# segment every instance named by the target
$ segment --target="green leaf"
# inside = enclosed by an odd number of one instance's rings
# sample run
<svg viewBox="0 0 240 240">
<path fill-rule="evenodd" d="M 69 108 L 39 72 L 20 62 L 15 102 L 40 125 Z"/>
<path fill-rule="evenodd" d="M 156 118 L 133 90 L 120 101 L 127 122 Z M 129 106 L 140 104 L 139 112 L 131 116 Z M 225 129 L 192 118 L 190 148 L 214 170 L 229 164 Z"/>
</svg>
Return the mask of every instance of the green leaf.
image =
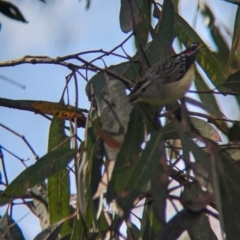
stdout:
<svg viewBox="0 0 240 240">
<path fill-rule="evenodd" d="M 147 44 L 147 42 L 149 33 L 149 29 L 151 22 L 151 2 L 149 1 L 142 1 L 142 3 L 140 6 L 141 10 L 139 11 L 136 24 L 136 28 L 135 43 L 136 48 L 140 50 L 138 43 L 139 44 L 143 47 Z"/>
<path fill-rule="evenodd" d="M 152 134 L 152 135 L 140 157 L 135 164 L 131 166 L 132 171 L 128 171 L 130 176 L 126 177 L 125 181 L 122 187 L 123 191 L 118 192 L 118 196 L 117 201 L 119 206 L 123 209 L 125 216 L 128 216 L 129 212 L 133 205 L 133 202 L 143 189 L 150 180 L 155 169 L 163 167 L 159 164 L 162 158 L 163 144 L 163 134 L 162 130 L 159 130 Z M 162 189 L 163 192 L 167 189 Z"/>
<path fill-rule="evenodd" d="M 120 21 L 120 25 L 122 32 L 127 33 L 132 30 L 137 21 L 137 17 L 139 13 L 139 6 L 141 6 L 143 1 L 143 0 L 130 1 L 126 0 L 121 0 L 120 16 L 119 17 Z"/>
<path fill-rule="evenodd" d="M 236 14 L 234 27 L 234 31 L 232 39 L 232 45 L 230 55 L 228 59 L 228 63 L 226 69 L 227 70 L 229 70 L 230 67 L 234 67 L 234 68 L 238 69 L 239 57 L 236 56 L 240 56 L 239 46 L 240 40 L 240 6 L 238 6 Z"/>
<path fill-rule="evenodd" d="M 203 165 L 203 166 L 211 175 L 211 160 L 208 154 L 199 147 L 198 146 L 184 130 L 183 132 L 182 126 L 176 121 L 174 121 L 176 127 L 180 135 L 181 142 L 183 150 L 183 152 L 192 152 L 195 158 L 196 162 L 198 162 Z"/>
<path fill-rule="evenodd" d="M 196 221 L 188 231 L 188 233 L 190 237 L 190 239 L 199 240 L 205 239 L 218 240 L 217 236 L 215 234 L 210 225 L 209 219 L 206 215 L 202 214 L 200 218 Z"/>
<path fill-rule="evenodd" d="M 240 208 L 238 202 L 236 201 L 240 196 L 240 191 L 238 185 L 240 181 L 240 171 L 239 166 L 235 164 L 233 159 L 231 159 L 227 153 L 220 151 L 215 144 L 208 142 L 204 142 L 207 144 L 208 154 L 198 147 L 189 137 L 182 129 L 176 121 L 176 125 L 181 136 L 181 140 L 183 148 L 183 151 L 187 150 L 192 152 L 195 158 L 196 162 L 198 162 L 205 168 L 209 175 L 212 183 L 214 196 L 219 214 L 219 218 L 223 227 L 223 229 L 226 234 L 227 239 L 236 239 L 240 234 Z"/>
<path fill-rule="evenodd" d="M 96 189 L 101 177 L 100 173 L 101 169 L 101 155 L 99 156 L 99 144 L 100 142 L 92 126 L 86 125 L 87 137 L 87 144 L 84 143 L 86 150 L 82 152 L 81 158 L 78 162 L 77 170 L 78 178 L 77 186 L 78 204 L 79 210 L 81 217 L 81 221 L 84 221 L 84 228 L 91 228 L 93 224 L 97 228 L 96 212 L 96 208 L 98 205 L 98 200 L 93 200 L 93 191 Z M 93 174 L 97 174 L 93 178 Z M 99 120 L 100 119 L 96 119 L 95 122 Z M 94 170 L 93 167 L 97 167 Z"/>
<path fill-rule="evenodd" d="M 88 239 L 87 236 L 87 232 L 84 232 L 87 230 L 84 228 L 84 224 L 83 220 L 84 221 L 81 217 L 82 216 L 76 216 L 74 219 L 73 229 L 71 237 L 71 240 L 82 239 Z"/>
<path fill-rule="evenodd" d="M 60 238 L 59 240 L 71 240 L 71 234 L 72 233 L 68 234 Z"/>
<path fill-rule="evenodd" d="M 58 238 L 63 222 L 64 221 L 60 221 L 56 223 L 52 225 L 51 225 L 47 228 L 45 229 L 34 238 L 34 240 L 58 240 Z"/>
<path fill-rule="evenodd" d="M 155 34 L 151 34 L 153 39 L 151 43 L 145 52 L 149 63 L 151 67 L 155 62 L 162 61 L 171 55 L 171 48 L 173 40 L 175 36 L 174 25 L 174 9 L 173 5 L 171 1 L 164 1 L 163 6 L 160 22 L 156 25 L 155 30 Z"/>
<path fill-rule="evenodd" d="M 219 112 L 221 112 L 221 111 L 217 102 L 214 94 L 208 93 L 210 94 L 200 94 L 202 93 L 198 94 L 198 95 L 202 102 L 210 106 L 214 109 L 215 109 Z M 210 89 L 198 72 L 196 72 L 196 78 L 194 83 L 196 87 L 197 91 L 201 91 L 206 92 L 210 91 Z M 214 123 L 222 132 L 226 134 L 227 130 L 228 132 L 228 127 L 225 121 L 217 120 Z M 216 118 L 218 117 L 211 113 L 211 116 Z"/>
<path fill-rule="evenodd" d="M 224 0 L 224 1 L 235 4 L 240 5 L 240 0 Z"/>
<path fill-rule="evenodd" d="M 240 92 L 240 71 L 238 71 L 228 77 L 226 81 L 225 82 L 225 87 L 232 90 L 234 92 Z"/>
<path fill-rule="evenodd" d="M 141 222 L 141 231 L 142 239 L 154 240 L 156 235 L 158 232 L 162 227 L 162 225 L 156 216 L 156 212 L 153 209 L 150 203 L 149 205 L 145 205 Z"/>
<path fill-rule="evenodd" d="M 239 141 L 240 139 L 240 124 L 238 121 L 237 123 L 233 123 L 235 124 L 229 129 L 228 137 L 230 141 Z"/>
<path fill-rule="evenodd" d="M 240 177 L 240 168 L 238 164 L 235 164 L 234 160 L 232 160 L 226 152 L 219 152 L 219 156 L 215 160 L 216 162 L 217 176 L 219 187 L 219 199 L 215 201 L 221 203 L 217 205 L 220 216 L 221 224 L 226 235 L 226 239 L 237 239 L 240 234 L 240 207 L 236 199 L 240 199 L 240 191 L 239 187 Z"/>
<path fill-rule="evenodd" d="M 217 240 L 217 238 L 210 225 L 209 219 L 206 215 L 202 214 L 200 218 L 195 222 L 194 223 L 191 228 L 188 229 L 188 233 L 192 239 L 200 240 L 205 239 Z M 191 205 L 193 203 L 197 200 L 197 198 L 205 193 L 206 193 L 197 182 L 193 182 L 193 183 L 186 185 L 185 184 L 184 190 L 181 195 L 180 199 L 186 203 Z"/>
<path fill-rule="evenodd" d="M 212 37 L 218 49 L 218 51 L 212 53 L 214 57 L 218 62 L 218 63 L 221 68 L 221 69 L 225 70 L 227 65 L 230 52 L 229 48 L 225 40 L 223 35 L 222 35 L 220 30 L 218 26 L 214 25 L 209 29 Z"/>
<path fill-rule="evenodd" d="M 178 11 L 179 0 L 172 0 L 172 1 L 174 8 L 174 9 L 177 13 Z"/>
<path fill-rule="evenodd" d="M 201 217 L 202 213 L 194 212 L 187 210 L 183 210 L 179 212 L 159 231 L 154 239 L 160 239 L 175 240 L 186 230 L 192 227 L 195 222 Z"/>
<path fill-rule="evenodd" d="M 204 110 L 210 114 L 210 115 L 217 116 L 219 118 L 220 118 L 224 119 L 225 117 L 221 111 L 218 111 L 218 109 L 216 109 L 210 105 L 207 104 L 203 102 L 200 102 L 194 99 L 188 98 L 190 97 L 185 97 L 186 102 L 193 105 L 198 107 Z"/>
<path fill-rule="evenodd" d="M 201 101 L 208 104 L 214 108 L 218 109 L 219 113 L 220 111 L 220 109 L 214 94 L 199 94 L 199 99 L 200 97 Z M 196 78 L 194 82 L 194 83 L 196 87 L 197 91 L 210 91 L 210 89 L 209 87 L 199 73 L 196 70 Z"/>
<path fill-rule="evenodd" d="M 168 170 L 168 165 L 166 155 L 164 151 L 159 161 L 159 166 L 158 166 L 153 170 L 151 178 L 151 185 L 150 192 L 152 193 L 152 197 L 153 201 L 151 205 L 155 216 L 158 218 L 159 221 L 163 226 L 166 222 L 166 207 L 167 201 L 166 203 L 168 192 L 167 190 L 169 181 Z"/>
<path fill-rule="evenodd" d="M 127 239 L 131 240 L 138 239 L 139 239 L 140 231 L 138 227 L 133 223 L 131 223 L 131 225 L 127 227 Z"/>
<path fill-rule="evenodd" d="M 212 140 L 216 142 L 221 142 L 221 138 L 219 134 L 215 128 L 212 125 L 205 121 L 199 118 L 191 117 L 190 116 L 190 120 L 194 127 L 195 128 L 199 131 L 202 136 Z M 165 134 L 164 137 L 166 140 L 173 139 L 179 139 L 180 137 L 176 128 L 174 122 L 171 122 L 164 126 L 164 130 Z"/>
<path fill-rule="evenodd" d="M 132 174 L 141 151 L 141 143 L 143 142 L 144 130 L 143 119 L 143 115 L 141 109 L 137 106 L 133 108 L 131 113 L 130 118 L 128 125 L 128 130 L 125 136 L 122 146 L 118 155 L 112 175 L 112 177 L 109 183 L 106 195 L 106 197 L 109 202 L 113 200 L 119 194 L 124 190 L 126 182 L 128 181 Z"/>
<path fill-rule="evenodd" d="M 0 236 L 0 240 L 12 239 L 17 240 L 24 240 L 24 238 L 21 230 L 17 223 L 9 216 L 8 215 L 7 213 L 8 209 L 2 217 L 1 216 L 0 223 L 0 232 L 1 232 Z"/>
<path fill-rule="evenodd" d="M 217 86 L 225 82 L 225 77 L 222 70 L 213 56 L 211 52 L 200 37 L 199 36 L 192 28 L 179 14 L 175 13 L 175 30 L 180 40 L 186 45 L 188 45 L 192 43 L 201 43 L 203 47 L 203 48 L 199 53 L 197 57 L 197 61 L 203 69 L 204 71 L 215 86 Z"/>
<path fill-rule="evenodd" d="M 21 197 L 21 195 L 25 194 L 27 189 L 32 187 L 41 182 L 45 179 L 55 174 L 59 171 L 67 166 L 67 165 L 73 158 L 76 154 L 77 151 L 73 150 L 67 150 L 61 149 L 50 152 L 41 158 L 34 164 L 26 169 L 15 178 L 7 187 L 0 196 L 0 206 L 11 202 L 13 197 Z"/>
<path fill-rule="evenodd" d="M 66 168 L 61 170 L 56 174 L 48 178 L 48 206 L 49 210 L 50 222 L 52 224 L 57 222 L 70 214 L 70 209 L 69 205 L 70 199 L 70 184 L 69 173 Z M 54 117 L 52 120 L 49 131 L 48 152 L 52 151 L 55 148 L 60 145 L 60 149 L 66 150 L 70 150 L 70 146 L 69 141 L 67 141 L 67 137 L 64 131 L 64 120 Z M 61 229 L 61 234 L 64 235 L 71 231 L 70 225 L 69 227 L 69 222 L 65 222 Z M 63 145 L 60 144 L 65 141 L 66 141 Z"/>
<path fill-rule="evenodd" d="M 13 19 L 24 22 L 24 23 L 28 23 L 27 22 L 24 17 L 20 11 L 15 5 L 10 2 L 4 1 L 0 1 L 0 12 L 6 16 Z"/>
<path fill-rule="evenodd" d="M 113 72 L 120 77 L 123 76 L 128 79 L 135 79 L 139 73 L 139 65 L 135 63 L 129 62 L 124 62 L 113 66 L 110 66 L 108 69 Z M 107 82 L 106 81 L 106 76 L 102 73 L 98 73 L 92 77 L 86 86 L 86 88 L 85 90 L 87 95 L 90 100 L 91 98 L 91 84 L 94 90 L 94 96 L 97 100 L 99 98 L 102 92 L 106 86 Z M 112 76 L 109 80 L 111 81 L 112 80 Z M 117 79 L 117 78 L 118 77 L 114 78 Z"/>
</svg>

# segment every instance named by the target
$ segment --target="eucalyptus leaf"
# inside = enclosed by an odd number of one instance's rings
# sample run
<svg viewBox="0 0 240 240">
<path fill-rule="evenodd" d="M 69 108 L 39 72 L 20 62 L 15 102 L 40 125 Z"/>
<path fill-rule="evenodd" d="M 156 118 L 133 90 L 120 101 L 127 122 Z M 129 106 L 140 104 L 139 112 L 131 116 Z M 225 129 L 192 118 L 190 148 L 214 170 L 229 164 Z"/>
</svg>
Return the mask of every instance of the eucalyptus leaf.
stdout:
<svg viewBox="0 0 240 240">
<path fill-rule="evenodd" d="M 8 215 L 7 210 L 4 215 L 0 218 L 0 232 L 1 232 L 0 236 L 0 240 L 12 239 L 17 240 L 24 240 L 24 238 L 21 230 L 18 224 L 9 216 Z"/>
<path fill-rule="evenodd" d="M 76 154 L 76 151 L 72 150 L 65 150 L 61 149 L 50 152 L 41 158 L 34 164 L 29 167 L 19 174 L 7 187 L 1 194 L 0 201 L 0 206 L 12 201 L 12 197 L 21 197 L 21 195 L 25 194 L 26 190 L 30 188 L 43 181 L 45 178 L 55 174 L 60 170 L 67 166 L 67 165 L 73 158 Z"/>
<path fill-rule="evenodd" d="M 26 23 L 27 23 L 27 22 L 24 17 L 20 11 L 17 6 L 16 6 L 12 3 L 7 1 L 3 1 L 1 0 L 0 3 L 0 12 L 6 16 L 12 19 Z"/>
</svg>

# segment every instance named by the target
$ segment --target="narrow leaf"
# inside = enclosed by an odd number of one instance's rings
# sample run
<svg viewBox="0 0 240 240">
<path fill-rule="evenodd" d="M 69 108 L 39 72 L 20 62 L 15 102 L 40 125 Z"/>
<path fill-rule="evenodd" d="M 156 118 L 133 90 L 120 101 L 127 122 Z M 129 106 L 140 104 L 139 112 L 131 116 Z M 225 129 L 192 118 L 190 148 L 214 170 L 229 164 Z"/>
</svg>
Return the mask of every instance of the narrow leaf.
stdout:
<svg viewBox="0 0 240 240">
<path fill-rule="evenodd" d="M 240 123 L 238 122 L 234 124 L 229 130 L 228 137 L 230 141 L 239 141 L 240 139 Z"/>
<path fill-rule="evenodd" d="M 137 106 L 133 108 L 130 116 L 130 120 L 128 124 L 128 130 L 125 136 L 122 147 L 118 155 L 113 173 L 112 174 L 112 178 L 109 184 L 107 194 L 106 194 L 108 201 L 112 200 L 116 197 L 116 193 L 120 194 L 124 189 L 126 181 L 128 181 L 131 176 L 137 160 L 141 150 L 140 146 L 143 141 L 144 132 L 143 119 L 143 115 L 141 109 Z"/>
<path fill-rule="evenodd" d="M 205 121 L 199 118 L 191 117 L 190 116 L 190 120 L 194 127 L 194 128 L 198 130 L 202 136 L 210 139 L 216 142 L 221 142 L 221 138 L 219 134 L 215 128 L 212 125 Z M 164 131 L 165 133 L 164 138 L 168 140 L 171 139 L 179 139 L 179 135 L 174 123 L 175 122 L 170 122 L 164 127 Z"/>
<path fill-rule="evenodd" d="M 145 148 L 140 157 L 137 161 L 132 167 L 131 175 L 125 180 L 124 185 L 124 190 L 118 193 L 118 197 L 117 201 L 120 207 L 124 210 L 124 214 L 128 215 L 129 211 L 133 205 L 133 203 L 137 196 L 139 195 L 143 188 L 148 182 L 150 180 L 155 169 L 160 167 L 159 164 L 161 160 L 162 156 L 163 146 L 163 131 L 159 130 L 152 134 L 151 139 L 147 143 Z M 162 191 L 166 191 L 163 188 Z"/>
<path fill-rule="evenodd" d="M 0 195 L 0 205 L 3 205 L 11 201 L 12 197 L 21 197 L 21 195 L 25 194 L 26 190 L 36 185 L 41 182 L 48 177 L 55 174 L 63 168 L 65 168 L 67 165 L 73 158 L 76 154 L 76 151 L 63 150 L 61 149 L 50 152 L 41 158 L 34 164 L 26 169 L 17 176 Z"/>
<path fill-rule="evenodd" d="M 70 209 L 69 205 L 70 199 L 70 182 L 68 170 L 66 168 L 61 170 L 55 175 L 48 178 L 48 203 L 50 219 L 50 223 L 52 224 L 57 222 L 70 214 Z M 58 146 L 67 139 L 64 130 L 64 120 L 54 117 L 52 120 L 49 131 L 48 152 L 52 151 L 52 150 Z M 61 234 L 64 235 L 70 232 L 69 222 L 65 222 L 61 229 Z M 60 146 L 60 149 L 70 150 L 69 140 Z"/>
<path fill-rule="evenodd" d="M 127 33 L 133 29 L 134 25 L 135 24 L 136 24 L 138 13 L 139 15 L 139 6 L 141 6 L 143 0 L 130 1 L 126 0 L 121 0 L 120 16 L 119 17 L 120 21 L 120 25 L 122 32 Z"/>
<path fill-rule="evenodd" d="M 237 56 L 240 56 L 239 52 L 240 46 L 239 48 L 240 42 L 240 6 L 238 6 L 236 14 L 234 27 L 234 31 L 232 39 L 232 45 L 230 55 L 228 59 L 228 63 L 226 68 L 227 72 L 231 67 L 237 70 L 238 68 L 239 70 L 239 57 Z"/>
<path fill-rule="evenodd" d="M 188 210 L 182 210 L 173 217 L 158 233 L 154 239 L 155 240 L 161 239 L 174 240 L 178 239 L 179 236 L 186 230 L 192 227 L 195 222 L 200 218 L 202 214 L 200 213 L 195 213 Z"/>
<path fill-rule="evenodd" d="M 1 0 L 0 3 L 0 12 L 6 16 L 15 20 L 21 21 L 25 23 L 27 23 L 27 22 L 24 17 L 20 11 L 15 5 L 10 2 L 4 1 Z"/>
<path fill-rule="evenodd" d="M 240 191 L 239 187 L 240 177 L 240 170 L 239 165 L 235 164 L 233 160 L 229 156 L 226 152 L 220 152 L 218 157 L 216 158 L 217 180 L 218 178 L 219 190 L 220 204 L 218 204 L 218 210 L 220 214 L 221 225 L 222 225 L 226 234 L 226 239 L 237 239 L 240 234 L 240 207 L 236 199 L 240 199 Z"/>
<path fill-rule="evenodd" d="M 1 216 L 0 223 L 0 233 L 1 231 L 0 238 L 2 240 L 9 239 L 24 240 L 24 238 L 21 230 L 18 224 L 9 216 L 8 215 L 7 213 L 8 209 L 2 217 Z"/>
<path fill-rule="evenodd" d="M 182 18 L 179 14 L 175 13 L 175 30 L 177 34 L 177 35 L 180 39 L 185 45 L 188 45 L 192 43 L 201 43 L 203 47 L 201 48 L 203 48 L 199 53 L 197 57 L 197 61 L 203 69 L 209 78 L 215 86 L 217 86 L 223 83 L 226 79 L 221 68 L 219 66 L 216 60 L 209 49 L 205 44 L 203 41 L 190 25 Z"/>
<path fill-rule="evenodd" d="M 52 225 L 51 225 L 40 233 L 33 239 L 35 240 L 57 240 L 63 223 L 63 221 L 59 221 L 59 222 Z"/>
<path fill-rule="evenodd" d="M 240 93 L 240 71 L 238 71 L 233 74 L 229 76 L 225 82 L 225 87 L 232 90 L 233 92 Z"/>
<path fill-rule="evenodd" d="M 139 43 L 143 48 L 147 43 L 149 33 L 149 29 L 151 22 L 150 14 L 151 10 L 151 3 L 148 1 L 142 1 L 142 4 L 138 6 L 141 8 L 141 9 L 138 14 L 136 25 L 136 34 L 135 45 L 138 50 L 139 48 Z"/>
</svg>

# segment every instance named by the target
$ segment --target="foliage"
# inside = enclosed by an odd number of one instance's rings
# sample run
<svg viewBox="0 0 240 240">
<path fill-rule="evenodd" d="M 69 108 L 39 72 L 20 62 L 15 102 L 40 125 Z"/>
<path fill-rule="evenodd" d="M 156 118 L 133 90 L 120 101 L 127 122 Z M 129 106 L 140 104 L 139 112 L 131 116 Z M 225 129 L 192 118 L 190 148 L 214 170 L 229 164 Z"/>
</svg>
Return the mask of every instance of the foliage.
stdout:
<svg viewBox="0 0 240 240">
<path fill-rule="evenodd" d="M 19 199 L 39 218 L 42 230 L 35 239 L 117 239 L 121 238 L 134 239 L 177 239 L 185 230 L 191 239 L 218 239 L 209 223 L 209 215 L 220 221 L 222 230 L 228 239 L 238 239 L 240 235 L 240 208 L 238 202 L 240 196 L 239 139 L 239 131 L 240 121 L 228 119 L 223 115 L 215 97 L 216 94 L 231 95 L 239 102 L 240 36 L 239 24 L 240 12 L 239 6 L 237 10 L 231 49 L 229 49 L 219 27 L 215 23 L 215 17 L 207 3 L 198 6 L 202 17 L 209 20 L 207 26 L 218 49 L 217 53 L 211 51 L 200 37 L 178 12 L 178 0 L 165 0 L 162 6 L 154 1 L 132 0 L 121 0 L 120 19 L 120 27 L 123 32 L 129 34 L 125 40 L 110 51 L 98 50 L 54 58 L 43 56 L 28 56 L 10 61 L 0 62 L 0 68 L 25 64 L 57 64 L 68 69 L 70 73 L 66 78 L 68 83 L 74 81 L 77 90 L 77 81 L 86 80 L 86 94 L 91 103 L 90 110 L 78 108 L 78 96 L 76 96 L 76 105 L 65 104 L 62 99 L 57 103 L 46 101 L 18 100 L 0 98 L 0 106 L 35 112 L 44 116 L 51 120 L 49 135 L 48 153 L 39 159 L 29 143 L 24 139 L 36 158 L 36 162 L 18 175 L 11 183 L 5 182 L 6 189 L 0 194 L 0 205 L 14 206 Z M 177 109 L 162 111 L 158 107 L 145 104 L 131 105 L 126 94 L 153 64 L 175 53 L 174 46 L 178 45 L 182 47 L 194 42 L 203 44 L 197 59 L 198 67 L 195 83 L 196 90 L 192 93 L 200 97 L 200 101 L 188 98 L 183 99 Z M 21 231 L 7 213 L 1 219 L 1 231 L 4 235 L 13 239 L 23 239 Z M 0 11 L 8 17 L 27 22 L 17 7 L 8 2 L 0 1 Z M 95 62 L 110 55 L 115 55 L 125 62 L 104 68 L 99 67 Z M 131 57 L 124 51 L 124 43 L 135 40 L 136 54 Z M 70 196 L 69 171 L 75 174 L 77 192 L 75 196 Z M 172 204 L 176 211 L 172 219 L 166 220 L 167 203 Z M 138 227 L 132 220 L 134 210 L 142 208 L 142 215 L 138 220 Z M 85 128 L 85 133 L 83 142 L 76 133 L 78 127 Z M 85 60 L 84 55 L 94 53 L 100 56 L 89 61 Z M 189 104 L 201 108 L 205 113 L 190 111 Z M 5 170 L 2 151 L 0 151 L 5 181 L 7 174 Z M 221 144 L 223 134 L 228 138 L 228 144 Z M 126 228 L 126 236 L 119 230 L 124 223 Z M 212 91 L 205 81 L 210 81 L 215 87 Z M 206 74 L 209 79 L 203 80 L 200 70 Z M 88 80 L 88 72 L 97 73 Z M 0 125 L 10 131 L 15 132 L 6 126 Z M 177 210 L 176 201 L 181 208 Z M 65 124 L 65 120 L 69 120 L 69 125 Z M 64 88 L 63 94 L 68 95 Z M 228 122 L 234 123 L 229 127 Z M 180 117 L 175 114 L 179 111 Z"/>
</svg>

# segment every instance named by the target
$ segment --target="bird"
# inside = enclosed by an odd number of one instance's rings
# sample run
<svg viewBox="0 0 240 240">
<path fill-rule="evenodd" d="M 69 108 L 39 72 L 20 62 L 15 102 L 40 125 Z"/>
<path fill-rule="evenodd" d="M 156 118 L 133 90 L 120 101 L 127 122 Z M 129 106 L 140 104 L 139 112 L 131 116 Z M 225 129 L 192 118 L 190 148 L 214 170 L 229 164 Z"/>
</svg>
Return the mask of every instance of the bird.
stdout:
<svg viewBox="0 0 240 240">
<path fill-rule="evenodd" d="M 171 103 L 175 102 L 183 97 L 188 90 L 191 84 L 195 78 L 195 67 L 194 63 L 198 52 L 201 46 L 198 42 L 190 45 L 183 51 L 178 54 L 173 55 L 167 58 L 163 62 L 159 62 L 155 64 L 148 70 L 144 76 L 133 88 L 129 95 L 130 101 L 132 104 L 136 104 L 137 102 L 148 103 L 153 105 L 164 106 Z"/>
</svg>

